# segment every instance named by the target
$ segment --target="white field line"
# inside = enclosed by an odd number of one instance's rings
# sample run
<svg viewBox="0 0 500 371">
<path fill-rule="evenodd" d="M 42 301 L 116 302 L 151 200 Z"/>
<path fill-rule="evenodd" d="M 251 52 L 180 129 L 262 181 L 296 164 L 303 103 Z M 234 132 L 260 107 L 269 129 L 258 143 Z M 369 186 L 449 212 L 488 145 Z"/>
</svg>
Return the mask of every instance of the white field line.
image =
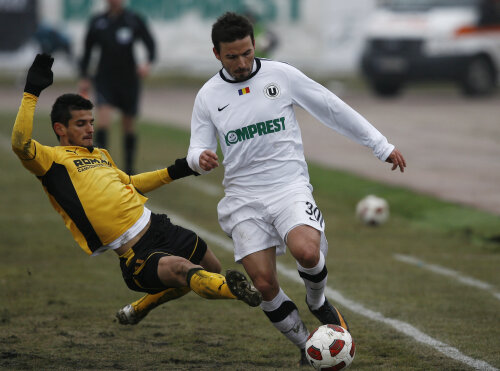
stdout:
<svg viewBox="0 0 500 371">
<path fill-rule="evenodd" d="M 462 353 L 457 349 L 434 338 L 422 332 L 408 323 L 399 320 L 386 317 L 382 314 L 369 309 L 361 304 L 349 299 L 345 297 L 338 291 L 327 287 L 324 294 L 329 298 L 356 313 L 375 321 L 380 322 L 392 327 L 396 330 L 419 342 L 429 346 L 448 357 L 463 363 L 477 370 L 499 371 L 488 363 L 482 360 L 472 358 Z M 177 223 L 188 229 L 195 231 L 204 239 L 230 252 L 233 252 L 233 245 L 230 239 L 203 229 L 180 216 L 161 208 L 155 209 L 156 212 L 165 213 Z M 277 263 L 277 268 L 279 273 L 297 284 L 303 284 L 302 277 L 301 279 L 296 270 L 288 268 L 282 264 Z"/>
<path fill-rule="evenodd" d="M 400 254 L 393 254 L 394 258 L 399 261 L 416 266 L 423 269 L 442 275 L 450 277 L 454 279 L 463 284 L 480 289 L 488 291 L 492 293 L 494 297 L 500 300 L 500 292 L 496 291 L 494 286 L 488 283 L 466 276 L 461 273 L 457 271 L 434 264 L 430 264 L 411 256 Z"/>
<path fill-rule="evenodd" d="M 356 313 L 364 316 L 372 320 L 383 323 L 419 342 L 429 346 L 448 357 L 463 363 L 477 370 L 486 371 L 497 371 L 499 370 L 483 360 L 478 360 L 463 354 L 457 349 L 427 335 L 408 323 L 383 316 L 381 313 L 373 311 L 354 301 L 344 297 L 339 291 L 326 287 L 325 294 L 330 299 Z M 176 222 L 186 228 L 196 231 L 201 237 L 210 242 L 221 247 L 229 252 L 233 252 L 233 244 L 229 238 L 213 233 L 198 226 L 178 215 L 161 208 L 151 207 L 157 212 L 166 214 Z M 290 269 L 277 262 L 277 268 L 280 274 L 286 277 L 297 284 L 304 284 L 296 270 Z M 0 134 L 0 148 L 10 151 L 10 140 Z"/>
</svg>

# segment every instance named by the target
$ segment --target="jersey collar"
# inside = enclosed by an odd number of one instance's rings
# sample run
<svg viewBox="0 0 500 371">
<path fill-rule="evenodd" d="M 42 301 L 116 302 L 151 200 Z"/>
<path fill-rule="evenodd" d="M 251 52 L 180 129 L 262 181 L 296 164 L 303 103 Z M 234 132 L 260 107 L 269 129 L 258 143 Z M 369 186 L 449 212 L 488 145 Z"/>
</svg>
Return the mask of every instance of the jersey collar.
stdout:
<svg viewBox="0 0 500 371">
<path fill-rule="evenodd" d="M 254 62 L 252 70 L 252 73 L 244 80 L 239 81 L 235 81 L 223 67 L 219 72 L 220 77 L 225 81 L 231 83 L 238 83 L 246 81 L 250 79 L 257 74 L 261 67 L 261 62 L 259 58 L 254 58 Z"/>
</svg>

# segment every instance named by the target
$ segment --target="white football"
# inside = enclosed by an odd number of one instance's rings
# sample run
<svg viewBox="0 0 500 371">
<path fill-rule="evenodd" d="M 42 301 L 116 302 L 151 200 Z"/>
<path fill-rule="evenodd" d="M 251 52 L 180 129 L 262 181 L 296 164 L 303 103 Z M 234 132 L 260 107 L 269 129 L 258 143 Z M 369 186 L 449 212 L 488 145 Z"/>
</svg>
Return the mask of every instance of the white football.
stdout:
<svg viewBox="0 0 500 371">
<path fill-rule="evenodd" d="M 351 364 L 355 355 L 355 344 L 349 332 L 344 328 L 337 325 L 327 324 L 319 327 L 310 334 L 306 343 L 306 356 L 311 366 L 317 370 L 340 370 L 348 368 Z"/>
<path fill-rule="evenodd" d="M 356 207 L 356 214 L 357 218 L 367 225 L 376 226 L 382 224 L 386 222 L 389 216 L 389 206 L 386 200 L 382 198 L 373 195 L 369 195 L 359 201 Z"/>
</svg>

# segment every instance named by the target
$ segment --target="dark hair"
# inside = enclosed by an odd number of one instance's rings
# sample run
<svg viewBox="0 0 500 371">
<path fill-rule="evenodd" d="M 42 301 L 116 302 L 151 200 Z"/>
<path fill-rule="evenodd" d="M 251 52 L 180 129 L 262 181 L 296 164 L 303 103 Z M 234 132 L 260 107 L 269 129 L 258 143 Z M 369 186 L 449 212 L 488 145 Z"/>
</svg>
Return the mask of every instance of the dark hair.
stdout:
<svg viewBox="0 0 500 371">
<path fill-rule="evenodd" d="M 52 107 L 50 118 L 51 116 L 52 128 L 56 122 L 61 123 L 67 127 L 70 120 L 72 116 L 71 111 L 80 110 L 92 110 L 94 106 L 91 101 L 77 94 L 68 93 L 62 95 L 57 98 Z M 56 135 L 59 140 L 59 137 L 56 133 Z"/>
<path fill-rule="evenodd" d="M 254 36 L 253 27 L 248 18 L 233 12 L 226 12 L 216 20 L 212 27 L 212 33 L 211 35 L 213 44 L 218 53 L 220 50 L 220 42 L 231 42 L 242 39 L 248 36 L 251 37 L 252 42 L 254 42 Z"/>
</svg>

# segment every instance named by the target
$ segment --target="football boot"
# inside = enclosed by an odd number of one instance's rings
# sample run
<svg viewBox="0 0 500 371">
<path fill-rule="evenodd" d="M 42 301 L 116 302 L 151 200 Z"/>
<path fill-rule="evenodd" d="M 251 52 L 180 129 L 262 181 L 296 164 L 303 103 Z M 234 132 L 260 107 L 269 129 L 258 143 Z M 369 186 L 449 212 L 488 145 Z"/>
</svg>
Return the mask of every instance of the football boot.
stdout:
<svg viewBox="0 0 500 371">
<path fill-rule="evenodd" d="M 131 304 L 129 304 L 119 310 L 116 314 L 116 317 L 121 325 L 134 325 L 138 323 L 147 315 L 149 311 L 145 311 L 142 313 L 138 313 Z"/>
<path fill-rule="evenodd" d="M 262 296 L 260 292 L 249 282 L 245 275 L 238 271 L 234 270 L 227 270 L 225 276 L 227 285 L 233 295 L 235 295 L 237 299 L 242 301 L 252 307 L 258 306 L 262 301 Z"/>
<path fill-rule="evenodd" d="M 334 306 L 330 304 L 325 296 L 325 301 L 322 306 L 315 310 L 311 309 L 311 308 L 307 302 L 307 297 L 306 299 L 306 303 L 309 309 L 314 316 L 323 324 L 332 324 L 341 326 L 349 331 L 349 327 L 344 317 Z"/>
<path fill-rule="evenodd" d="M 300 352 L 300 359 L 298 363 L 298 367 L 303 367 L 310 366 L 310 364 L 306 356 L 306 354 L 305 349 L 301 349 Z"/>
</svg>

